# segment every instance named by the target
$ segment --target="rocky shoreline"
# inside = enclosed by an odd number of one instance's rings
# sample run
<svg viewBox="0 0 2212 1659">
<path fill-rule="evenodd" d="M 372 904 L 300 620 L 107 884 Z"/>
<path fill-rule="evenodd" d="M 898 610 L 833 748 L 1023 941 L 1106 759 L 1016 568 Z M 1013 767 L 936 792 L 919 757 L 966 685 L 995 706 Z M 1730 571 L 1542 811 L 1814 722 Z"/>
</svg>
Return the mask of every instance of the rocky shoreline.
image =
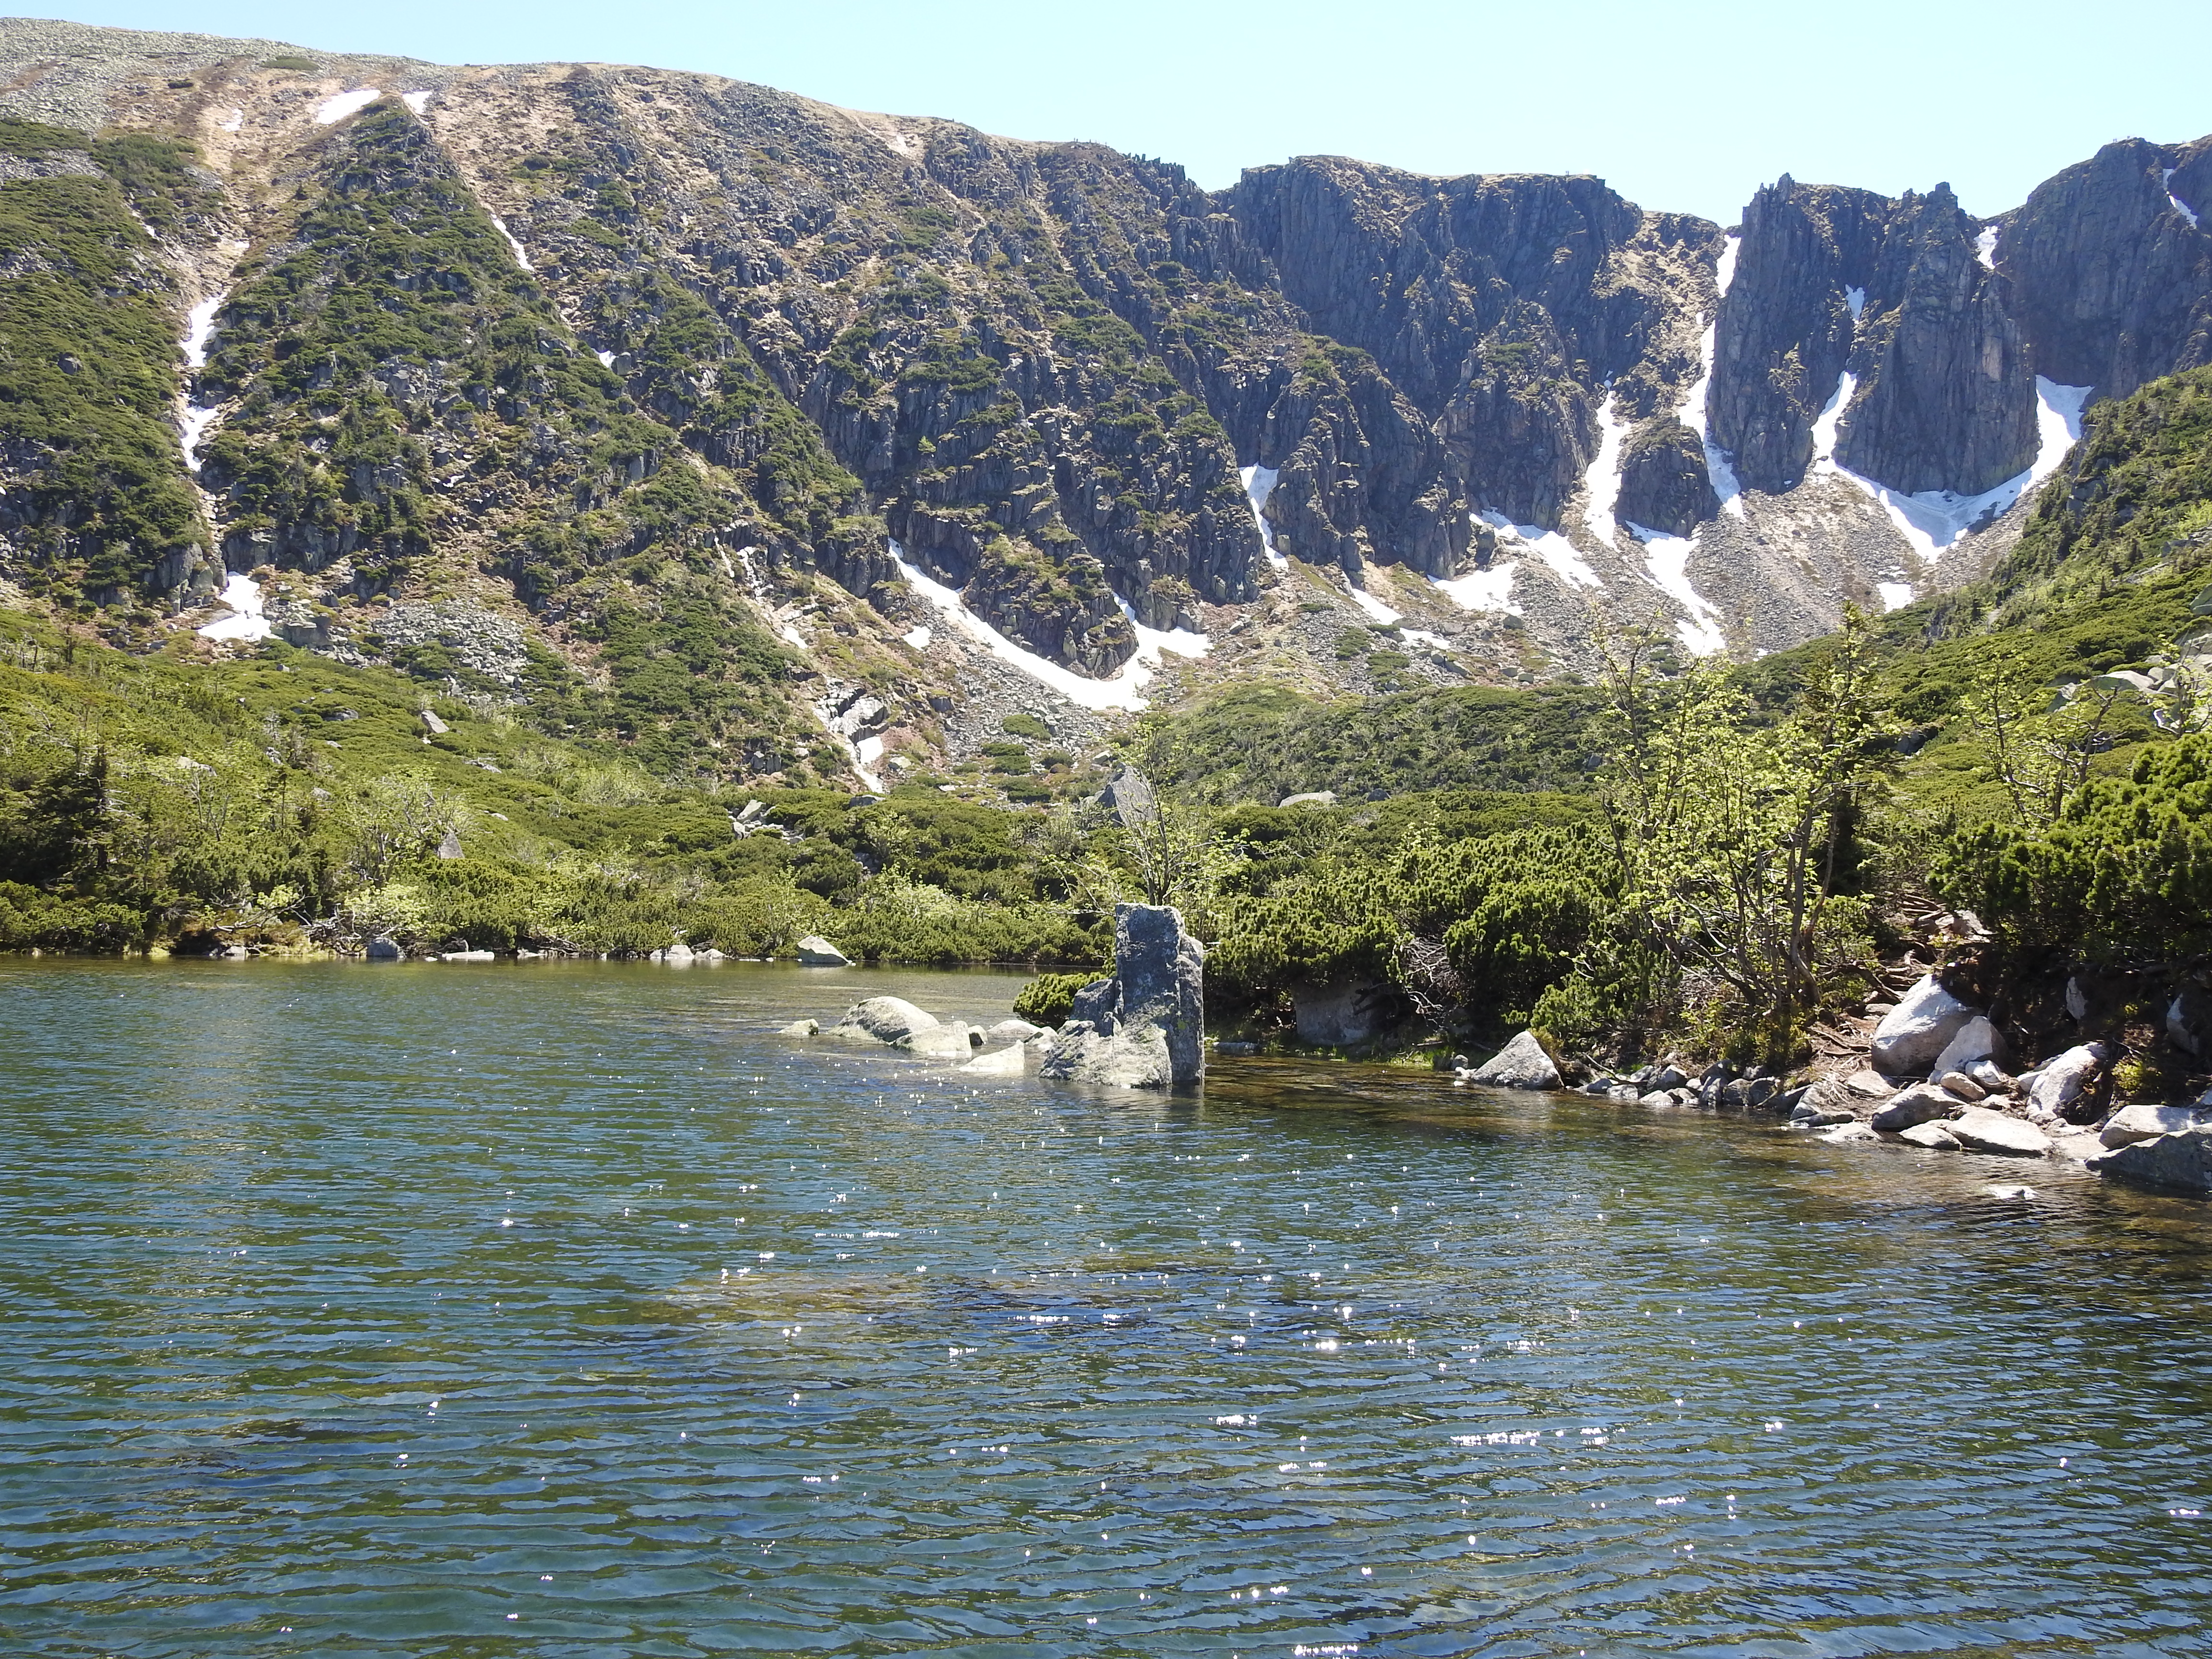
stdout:
<svg viewBox="0 0 2212 1659">
<path fill-rule="evenodd" d="M 2065 1159 L 2106 1179 L 2157 1192 L 2200 1197 L 2212 1195 L 2212 1090 L 2184 1104 L 2114 1099 L 2112 1048 L 2095 1039 L 2068 1045 L 2016 1074 L 2006 1070 L 2008 1043 L 1989 1016 L 1954 993 L 1932 970 L 1881 1011 L 1862 1051 L 1831 1054 L 1826 1068 L 1813 1075 L 1749 1073 L 1718 1062 L 1692 1074 L 1674 1060 L 1662 1061 L 1626 1074 L 1601 1073 L 1577 1085 L 1534 1032 L 1522 1032 L 1486 1063 L 1456 1067 L 1458 1084 L 1569 1091 L 1657 1110 L 1698 1109 L 1776 1117 L 1831 1146 L 1885 1145 L 2012 1158 Z M 2186 997 L 2177 997 L 2168 1012 L 2167 1036 L 2180 1048 L 2195 1051 Z M 2079 986 L 2069 984 L 2068 1002 L 2079 1019 L 2087 1011 Z"/>
</svg>

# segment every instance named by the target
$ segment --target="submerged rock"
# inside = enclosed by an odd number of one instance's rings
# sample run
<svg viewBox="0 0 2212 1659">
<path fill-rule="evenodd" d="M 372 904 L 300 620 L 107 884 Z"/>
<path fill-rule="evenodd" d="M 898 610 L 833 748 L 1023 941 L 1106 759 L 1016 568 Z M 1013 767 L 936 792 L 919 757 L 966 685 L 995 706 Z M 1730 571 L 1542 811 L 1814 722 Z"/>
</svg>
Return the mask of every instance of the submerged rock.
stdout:
<svg viewBox="0 0 2212 1659">
<path fill-rule="evenodd" d="M 811 1037 L 819 1034 L 821 1028 L 818 1021 L 810 1018 L 794 1021 L 779 1029 L 776 1035 L 801 1037 Z"/>
<path fill-rule="evenodd" d="M 366 950 L 367 959 L 373 961 L 395 961 L 404 959 L 404 951 L 397 942 L 389 938 L 378 938 L 368 942 Z"/>
<path fill-rule="evenodd" d="M 1466 1074 L 1466 1082 L 1494 1087 L 1558 1091 L 1564 1082 L 1556 1064 L 1533 1031 L 1522 1031 L 1482 1066 Z"/>
<path fill-rule="evenodd" d="M 1873 1068 L 1887 1077 L 1923 1077 L 1960 1031 L 1980 1017 L 1929 975 L 1914 984 L 1881 1019 L 1873 1037 L 1869 1058 Z"/>
</svg>

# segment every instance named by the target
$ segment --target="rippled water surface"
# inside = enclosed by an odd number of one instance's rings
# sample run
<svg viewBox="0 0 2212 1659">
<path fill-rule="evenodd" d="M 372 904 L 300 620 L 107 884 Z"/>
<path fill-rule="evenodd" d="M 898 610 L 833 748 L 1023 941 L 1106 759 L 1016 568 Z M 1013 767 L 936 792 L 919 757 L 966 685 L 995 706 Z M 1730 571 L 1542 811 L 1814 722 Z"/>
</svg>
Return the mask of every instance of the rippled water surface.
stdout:
<svg viewBox="0 0 2212 1659">
<path fill-rule="evenodd" d="M 1003 1017 L 1016 979 L 727 967 L 63 963 L 0 963 L 0 1651 L 65 1656 L 930 1654 L 975 1655 L 2171 1654 L 2212 1650 L 2212 1340 L 2206 1212 L 2049 1169 L 1956 1155 L 1826 1148 L 1762 1126 L 1467 1091 L 1380 1068 L 1224 1062 L 1201 1099 L 1107 1098 L 769 1033 L 884 988 L 946 1013 Z"/>
</svg>

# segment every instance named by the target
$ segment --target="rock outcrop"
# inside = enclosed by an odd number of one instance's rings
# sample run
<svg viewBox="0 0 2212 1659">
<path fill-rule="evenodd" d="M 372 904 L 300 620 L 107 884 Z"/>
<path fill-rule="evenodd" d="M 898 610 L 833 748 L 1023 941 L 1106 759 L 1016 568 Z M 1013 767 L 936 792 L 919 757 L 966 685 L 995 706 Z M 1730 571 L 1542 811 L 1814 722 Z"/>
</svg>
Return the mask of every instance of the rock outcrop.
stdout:
<svg viewBox="0 0 2212 1659">
<path fill-rule="evenodd" d="M 1184 930 L 1180 915 L 1173 907 L 1123 903 L 1115 908 L 1115 975 L 1086 987 L 1077 994 L 1069 1021 L 1062 1027 L 1042 1069 L 1047 1078 L 1107 1086 L 1165 1088 L 1199 1084 L 1204 1077 L 1203 945 Z"/>
</svg>

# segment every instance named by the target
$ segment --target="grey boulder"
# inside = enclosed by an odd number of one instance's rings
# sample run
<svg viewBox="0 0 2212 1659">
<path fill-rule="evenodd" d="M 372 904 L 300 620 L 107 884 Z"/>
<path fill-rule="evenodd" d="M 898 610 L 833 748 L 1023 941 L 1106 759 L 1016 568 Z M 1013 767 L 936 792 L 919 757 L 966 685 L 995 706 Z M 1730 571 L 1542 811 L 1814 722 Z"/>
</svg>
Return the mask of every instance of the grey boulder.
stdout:
<svg viewBox="0 0 2212 1659">
<path fill-rule="evenodd" d="M 915 1031 L 933 1028 L 939 1024 L 935 1017 L 900 998 L 887 995 L 871 998 L 852 1006 L 841 1021 L 826 1034 L 844 1038 L 896 1043 Z"/>
<path fill-rule="evenodd" d="M 1898 1132 L 1929 1121 L 1950 1118 L 1961 1109 L 1961 1103 L 1948 1091 L 1934 1085 L 1918 1083 L 1896 1093 L 1870 1120 L 1871 1127 L 1879 1132 Z"/>
<path fill-rule="evenodd" d="M 2197 1108 L 2136 1102 L 2124 1107 L 2106 1121 L 2098 1136 L 2102 1146 L 2109 1149 L 2159 1138 L 2163 1135 L 2189 1132 L 2203 1121 Z"/>
<path fill-rule="evenodd" d="M 1146 1024 L 1102 1033 L 1079 1022 L 1070 1022 L 1042 1068 L 1043 1075 L 1060 1080 L 1096 1086 L 1165 1090 L 1176 1080 L 1167 1034 L 1158 1026 Z"/>
<path fill-rule="evenodd" d="M 894 1045 L 927 1057 L 968 1060 L 984 1038 L 980 1027 L 939 1023 L 912 1030 L 896 1040 Z"/>
<path fill-rule="evenodd" d="M 2212 1190 L 2212 1125 L 2200 1125 L 2182 1132 L 2130 1143 L 2087 1159 L 2087 1168 L 2099 1174 L 2129 1185 L 2200 1196 Z"/>
<path fill-rule="evenodd" d="M 1969 1107 L 1956 1118 L 1948 1121 L 1944 1126 L 1964 1150 L 2007 1156 L 2044 1157 L 2051 1150 L 2051 1138 L 2033 1124 L 1985 1108 Z"/>
<path fill-rule="evenodd" d="M 1875 1070 L 1891 1077 L 1925 1076 L 1954 1037 L 1978 1017 L 1976 1012 L 1942 988 L 1931 975 L 1917 981 L 1881 1019 L 1875 1033 L 1869 1057 Z"/>
<path fill-rule="evenodd" d="M 987 1043 L 994 1045 L 1025 1043 L 1045 1034 L 1044 1029 L 1020 1018 L 1009 1018 L 997 1023 L 987 1030 L 985 1036 Z"/>
<path fill-rule="evenodd" d="M 1997 1059 L 2005 1050 L 2002 1037 L 1986 1017 L 1977 1014 L 1964 1024 L 1929 1065 L 1929 1075 L 1939 1078 L 1950 1072 L 1965 1073 L 1976 1061 Z"/>
<path fill-rule="evenodd" d="M 2212 995 L 2198 986 L 2184 986 L 2172 998 L 2166 1012 L 2165 1025 L 2167 1036 L 2175 1047 L 2190 1054 L 2204 1058 L 2212 1049 Z"/>
<path fill-rule="evenodd" d="M 1559 1090 L 1564 1083 L 1557 1066 L 1533 1031 L 1522 1031 L 1482 1066 L 1466 1074 L 1466 1082 L 1493 1087 L 1538 1090 Z"/>
<path fill-rule="evenodd" d="M 821 1028 L 818 1021 L 810 1018 L 794 1021 L 779 1029 L 776 1035 L 799 1037 L 811 1037 L 819 1034 Z"/>
<path fill-rule="evenodd" d="M 2028 1080 L 2028 1102 L 2035 1110 L 2054 1115 L 2061 1114 L 2088 1089 L 2109 1056 L 2103 1044 L 2093 1042 L 2070 1048 L 2041 1066 Z"/>
<path fill-rule="evenodd" d="M 1905 1142 L 1929 1150 L 1957 1150 L 1960 1144 L 1942 1122 L 1931 1121 L 1915 1125 L 1901 1132 L 1899 1138 Z"/>
<path fill-rule="evenodd" d="M 794 948 L 798 962 L 805 966 L 842 967 L 852 965 L 850 960 L 830 942 L 818 935 L 809 935 L 798 940 Z"/>
<path fill-rule="evenodd" d="M 378 938 L 368 942 L 366 950 L 367 959 L 373 961 L 395 961 L 403 959 L 404 952 L 397 942 L 388 938 Z"/>
</svg>

